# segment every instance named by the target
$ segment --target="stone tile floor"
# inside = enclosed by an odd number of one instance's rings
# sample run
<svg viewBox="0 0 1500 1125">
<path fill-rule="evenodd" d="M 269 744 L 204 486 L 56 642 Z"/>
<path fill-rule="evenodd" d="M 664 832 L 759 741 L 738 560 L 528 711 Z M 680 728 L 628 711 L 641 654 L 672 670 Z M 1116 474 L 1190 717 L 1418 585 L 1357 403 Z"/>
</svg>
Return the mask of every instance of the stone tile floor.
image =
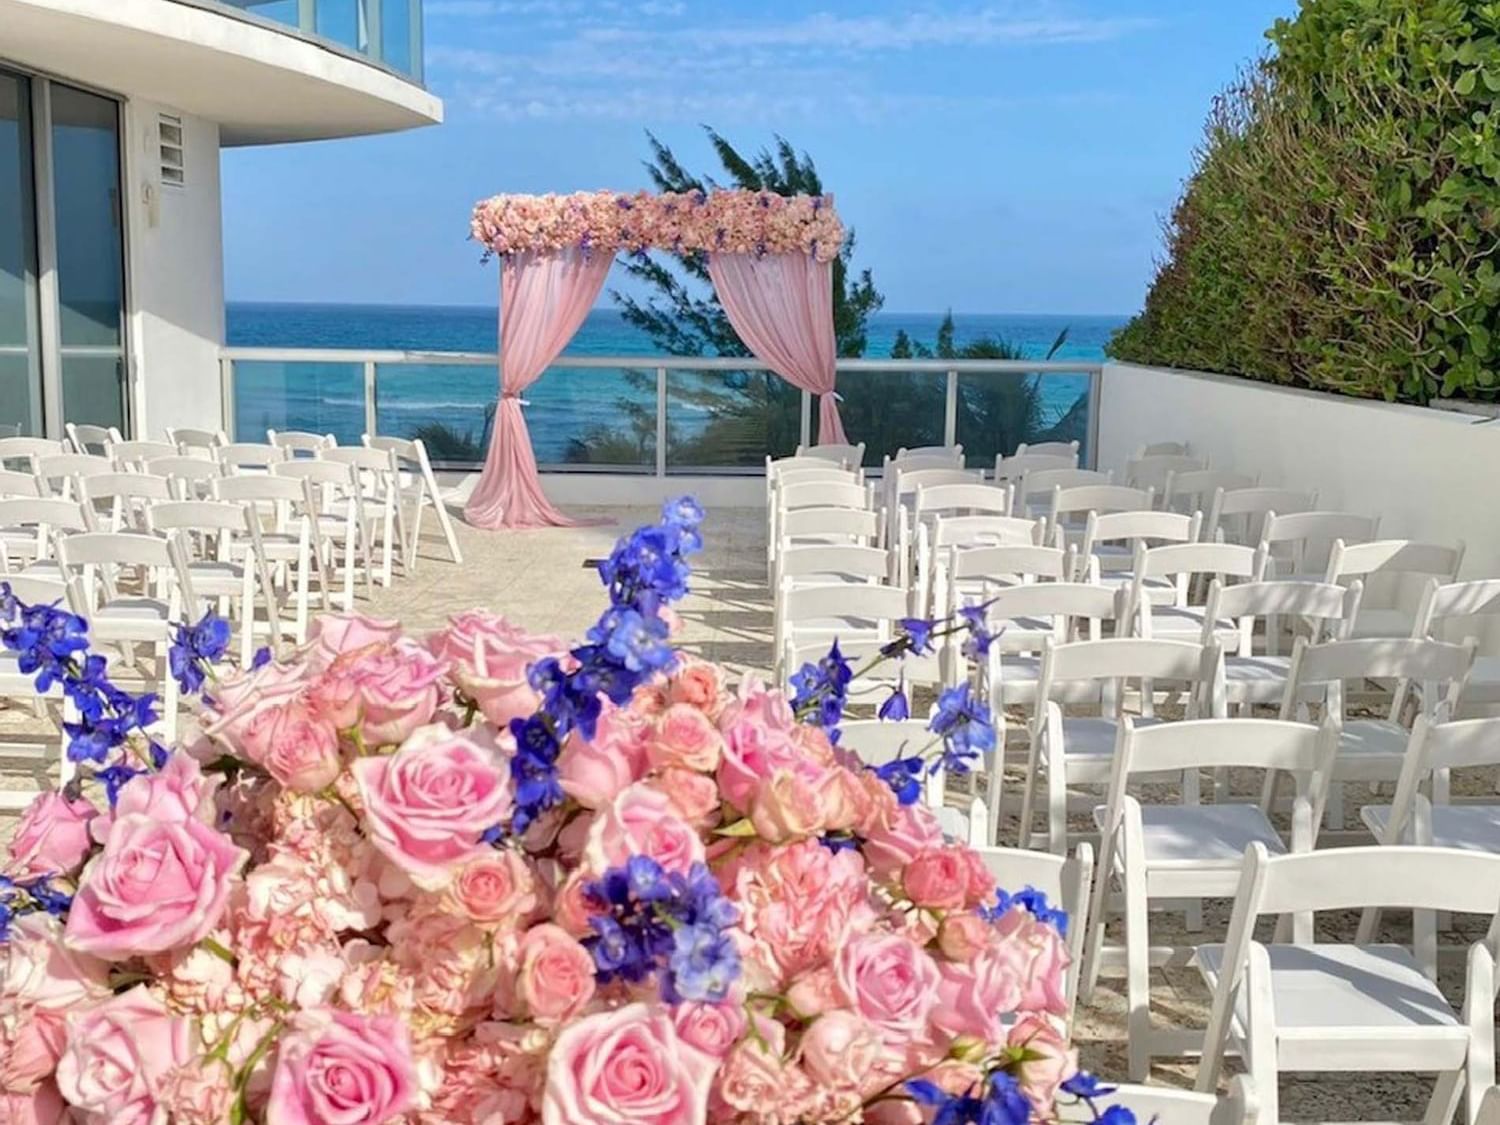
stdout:
<svg viewBox="0 0 1500 1125">
<path fill-rule="evenodd" d="M 610 521 L 577 528 L 495 533 L 478 531 L 457 523 L 464 563 L 452 564 L 429 519 L 415 571 L 359 600 L 360 611 L 400 619 L 415 632 L 438 627 L 449 614 L 479 605 L 508 615 L 532 630 L 575 638 L 594 621 L 603 605 L 602 588 L 590 560 L 606 556 L 620 534 L 655 518 L 655 509 L 573 509 L 579 518 Z M 724 664 L 737 672 L 766 672 L 771 661 L 769 593 L 765 584 L 764 513 L 750 510 L 710 511 L 704 527 L 705 549 L 695 560 L 691 595 L 678 607 L 684 625 L 678 642 L 689 653 Z M 1301 1076 L 1282 1083 L 1282 1116 L 1294 1120 L 1416 1120 L 1422 1116 L 1431 1083 L 1425 1078 L 1379 1073 L 1359 1076 Z M 1075 1032 L 1084 1065 L 1109 1077 L 1122 1077 L 1126 1068 L 1124 981 L 1105 977 L 1089 1003 L 1080 1006 Z M 1194 969 L 1153 970 L 1152 1005 L 1160 1025 L 1184 1028 L 1202 1027 L 1210 1000 Z M 1154 1065 L 1151 1081 L 1191 1087 L 1196 1068 L 1191 1061 L 1169 1060 Z M 1179 915 L 1152 915 L 1154 943 L 1192 942 Z M 1221 937 L 1227 924 L 1229 903 L 1207 903 L 1204 934 L 1212 941 Z M 1456 998 L 1462 991 L 1462 959 L 1445 961 L 1441 984 Z M 1353 933 L 1353 918 L 1330 919 L 1329 937 L 1344 940 Z M 0 731 L 27 723 L 0 713 Z M 1014 818 L 1002 826 L 1002 839 L 1014 840 Z M 1469 942 L 1481 935 L 1470 926 L 1461 937 Z M 1402 927 L 1395 925 L 1389 940 L 1403 940 Z M 0 838 L 7 833 L 6 818 L 0 813 Z"/>
</svg>

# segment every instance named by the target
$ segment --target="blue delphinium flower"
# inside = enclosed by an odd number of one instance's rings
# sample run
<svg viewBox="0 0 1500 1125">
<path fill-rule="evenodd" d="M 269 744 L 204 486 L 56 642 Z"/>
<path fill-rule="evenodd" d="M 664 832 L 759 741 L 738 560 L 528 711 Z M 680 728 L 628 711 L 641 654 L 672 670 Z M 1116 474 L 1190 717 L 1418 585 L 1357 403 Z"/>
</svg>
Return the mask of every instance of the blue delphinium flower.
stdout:
<svg viewBox="0 0 1500 1125">
<path fill-rule="evenodd" d="M 815 664 L 805 663 L 790 679 L 793 695 L 791 705 L 795 714 L 805 722 L 824 728 L 836 740 L 838 725 L 842 719 L 847 702 L 848 690 L 853 674 L 849 661 L 844 657 L 835 639 L 828 653 Z"/>
<path fill-rule="evenodd" d="M 987 612 L 992 601 L 977 605 L 967 605 L 959 609 L 958 613 L 965 627 L 966 635 L 961 647 L 962 656 L 973 662 L 978 662 L 986 658 L 993 643 L 1004 629 L 992 633 L 988 625 Z"/>
<path fill-rule="evenodd" d="M 897 656 L 907 653 L 915 655 L 925 655 L 933 652 L 933 637 L 940 622 L 931 619 L 908 617 L 897 621 L 898 637 L 882 649 L 883 654 Z"/>
<path fill-rule="evenodd" d="M 603 983 L 619 979 L 637 983 L 657 972 L 663 997 L 673 1003 L 685 1000 L 720 1001 L 726 996 L 741 970 L 739 952 L 728 930 L 739 920 L 736 907 L 721 891 L 711 871 L 703 863 L 695 863 L 686 874 L 665 871 L 656 860 L 637 854 L 585 887 L 587 899 L 601 912 L 589 919 L 593 933 L 583 941 L 595 960 L 596 976 Z"/>
<path fill-rule="evenodd" d="M 935 713 L 929 723 L 929 729 L 943 739 L 942 766 L 955 773 L 969 773 L 978 754 L 995 749 L 996 736 L 988 709 L 975 699 L 971 685 L 965 683 L 947 689 L 940 695 Z"/>
<path fill-rule="evenodd" d="M 927 768 L 921 757 L 915 756 L 900 756 L 879 766 L 870 767 L 876 774 L 895 794 L 901 805 L 912 805 L 918 801 L 922 794 L 921 777 Z"/>
<path fill-rule="evenodd" d="M 228 646 L 231 635 L 231 624 L 210 608 L 196 624 L 175 626 L 174 638 L 169 650 L 170 671 L 185 694 L 196 694 L 205 683 L 208 668 L 222 658 Z"/>
<path fill-rule="evenodd" d="M 904 677 L 881 705 L 877 713 L 879 719 L 886 721 L 904 721 L 910 718 L 910 710 L 909 701 L 905 693 Z"/>
<path fill-rule="evenodd" d="M 1026 910 L 1039 920 L 1052 925 L 1066 938 L 1068 927 L 1068 915 L 1066 911 L 1051 905 L 1045 893 L 1032 887 L 1028 886 L 1013 894 L 1002 889 L 997 889 L 994 904 L 977 907 L 981 916 L 992 922 L 998 921 L 1013 908 L 1018 907 Z"/>
</svg>

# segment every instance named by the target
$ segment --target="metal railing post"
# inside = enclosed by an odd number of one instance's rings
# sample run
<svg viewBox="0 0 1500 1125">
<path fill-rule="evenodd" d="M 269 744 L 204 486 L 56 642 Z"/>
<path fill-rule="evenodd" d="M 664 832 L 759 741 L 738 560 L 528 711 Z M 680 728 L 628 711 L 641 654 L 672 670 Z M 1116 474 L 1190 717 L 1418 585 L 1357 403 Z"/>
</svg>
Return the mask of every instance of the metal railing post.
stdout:
<svg viewBox="0 0 1500 1125">
<path fill-rule="evenodd" d="M 655 475 L 659 478 L 666 477 L 667 461 L 667 370 L 663 365 L 656 368 L 656 462 Z"/>
<path fill-rule="evenodd" d="M 298 0 L 297 4 L 298 18 L 298 29 L 305 34 L 316 34 L 317 30 L 316 11 L 317 0 Z"/>
<path fill-rule="evenodd" d="M 376 363 L 372 360 L 366 360 L 363 367 L 364 403 L 364 419 L 365 433 L 373 437 L 377 432 L 376 367 Z"/>
<path fill-rule="evenodd" d="M 219 362 L 220 368 L 221 400 L 221 426 L 230 441 L 236 441 L 233 359 L 222 355 Z"/>
<path fill-rule="evenodd" d="M 800 396 L 800 427 L 799 446 L 804 447 L 811 445 L 811 394 L 804 389 Z"/>
<path fill-rule="evenodd" d="M 946 374 L 945 416 L 944 423 L 944 445 L 949 446 L 956 444 L 956 432 L 958 393 L 958 371 L 949 369 Z"/>
<path fill-rule="evenodd" d="M 1098 469 L 1098 448 L 1101 417 L 1102 383 L 1103 366 L 1096 366 L 1090 372 L 1087 436 L 1087 447 L 1084 463 L 1087 467 Z"/>
</svg>

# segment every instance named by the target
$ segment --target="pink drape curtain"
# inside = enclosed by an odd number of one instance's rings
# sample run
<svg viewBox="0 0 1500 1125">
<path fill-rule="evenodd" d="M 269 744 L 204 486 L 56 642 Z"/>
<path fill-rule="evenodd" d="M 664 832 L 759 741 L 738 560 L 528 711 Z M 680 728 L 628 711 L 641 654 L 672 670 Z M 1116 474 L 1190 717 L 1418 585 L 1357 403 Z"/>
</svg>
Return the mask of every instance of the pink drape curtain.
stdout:
<svg viewBox="0 0 1500 1125">
<path fill-rule="evenodd" d="M 586 254 L 577 249 L 544 254 L 530 252 L 507 256 L 502 263 L 500 356 L 501 392 L 484 469 L 463 511 L 469 524 L 489 529 L 579 525 L 556 509 L 543 494 L 519 396 L 557 357 L 579 329 L 601 291 L 614 257 L 608 253 Z"/>
<path fill-rule="evenodd" d="M 838 409 L 835 382 L 836 347 L 833 320 L 831 264 L 804 254 L 773 254 L 761 255 L 711 253 L 708 258 L 708 272 L 720 302 L 735 332 L 757 357 L 798 388 L 819 395 L 819 444 L 846 444 L 847 440 Z"/>
</svg>

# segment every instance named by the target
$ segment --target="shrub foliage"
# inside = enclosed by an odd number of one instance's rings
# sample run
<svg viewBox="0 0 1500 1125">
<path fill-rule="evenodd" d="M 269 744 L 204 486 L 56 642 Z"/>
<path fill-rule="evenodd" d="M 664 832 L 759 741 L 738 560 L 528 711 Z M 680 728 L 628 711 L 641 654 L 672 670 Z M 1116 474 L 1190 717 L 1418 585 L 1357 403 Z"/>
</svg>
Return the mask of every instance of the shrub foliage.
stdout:
<svg viewBox="0 0 1500 1125">
<path fill-rule="evenodd" d="M 1500 394 L 1500 143 L 1500 4 L 1466 0 L 1304 0 L 1296 18 L 1278 21 L 1268 34 L 1274 50 L 1215 100 L 1190 178 L 1166 229 L 1167 250 L 1140 314 L 1112 339 L 1109 353 L 1118 359 L 1227 373 L 1354 395 L 1425 402 L 1438 396 L 1493 400 Z"/>
</svg>

